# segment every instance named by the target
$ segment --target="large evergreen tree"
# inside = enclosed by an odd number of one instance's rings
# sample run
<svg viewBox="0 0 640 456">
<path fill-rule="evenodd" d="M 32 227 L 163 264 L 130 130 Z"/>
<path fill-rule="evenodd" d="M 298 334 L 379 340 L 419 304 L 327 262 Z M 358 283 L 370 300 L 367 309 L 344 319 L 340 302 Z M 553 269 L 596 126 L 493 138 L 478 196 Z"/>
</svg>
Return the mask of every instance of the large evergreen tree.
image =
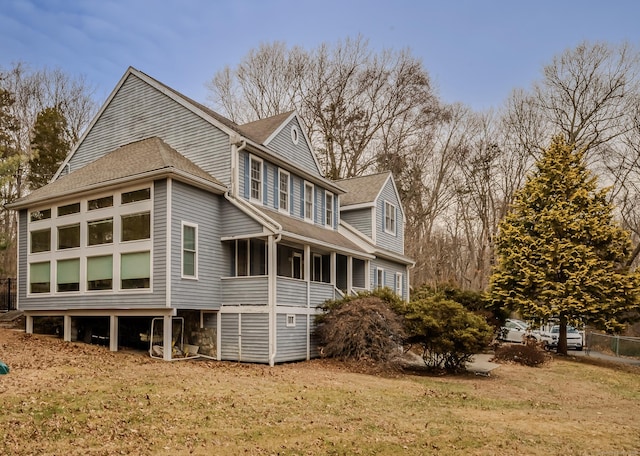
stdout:
<svg viewBox="0 0 640 456">
<path fill-rule="evenodd" d="M 68 153 L 70 148 L 70 143 L 67 137 L 67 121 L 64 115 L 58 107 L 49 107 L 41 111 L 38 115 L 34 126 L 31 144 L 32 150 L 32 157 L 29 162 L 30 168 L 28 176 L 28 181 L 31 188 L 35 189 L 43 186 L 49 182 Z"/>
<path fill-rule="evenodd" d="M 491 280 L 490 289 L 493 300 L 511 309 L 518 310 L 526 317 L 546 320 L 558 317 L 560 325 L 559 353 L 566 353 L 566 327 L 568 323 L 580 321 L 611 331 L 620 330 L 623 316 L 637 306 L 637 276 L 628 269 L 627 262 L 631 249 L 629 234 L 613 221 L 613 209 L 606 199 L 607 189 L 598 190 L 596 179 L 586 167 L 583 153 L 557 136 L 536 164 L 534 171 L 516 197 L 510 213 L 501 221 L 496 242 L 496 264 Z"/>
</svg>

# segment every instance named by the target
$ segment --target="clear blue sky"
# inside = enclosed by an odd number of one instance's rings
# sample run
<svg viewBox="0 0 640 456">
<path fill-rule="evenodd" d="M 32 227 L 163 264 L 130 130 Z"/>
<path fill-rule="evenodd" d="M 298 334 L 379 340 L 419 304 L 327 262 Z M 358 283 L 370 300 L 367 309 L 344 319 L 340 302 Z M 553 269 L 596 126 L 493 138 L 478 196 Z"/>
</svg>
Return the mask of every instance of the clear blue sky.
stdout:
<svg viewBox="0 0 640 456">
<path fill-rule="evenodd" d="M 640 47 L 640 1 L 632 0 L 483 0 L 340 0 L 60 0 L 0 0 L 0 69 L 20 60 L 34 67 L 58 67 L 72 75 L 83 75 L 96 89 L 96 95 L 100 102 L 109 94 L 128 66 L 133 66 L 177 90 L 201 102 L 206 101 L 205 82 L 226 65 L 234 66 L 252 49 L 263 43 L 278 41 L 310 49 L 322 42 L 332 42 L 361 34 L 373 48 L 410 49 L 413 55 L 421 59 L 434 82 L 442 99 L 447 102 L 460 101 L 478 110 L 500 106 L 514 87 L 526 88 L 539 77 L 541 68 L 557 54 L 585 40 L 619 43 L 625 40 Z"/>
</svg>

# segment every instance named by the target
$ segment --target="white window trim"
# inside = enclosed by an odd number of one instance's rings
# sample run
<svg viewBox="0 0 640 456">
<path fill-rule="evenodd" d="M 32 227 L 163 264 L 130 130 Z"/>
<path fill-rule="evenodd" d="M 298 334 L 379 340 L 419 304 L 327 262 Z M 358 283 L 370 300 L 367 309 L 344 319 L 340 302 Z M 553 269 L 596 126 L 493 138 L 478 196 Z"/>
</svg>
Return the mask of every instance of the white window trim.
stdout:
<svg viewBox="0 0 640 456">
<path fill-rule="evenodd" d="M 398 296 L 402 298 L 403 296 L 403 274 L 399 272 L 396 272 L 395 277 L 395 283 L 396 287 L 395 291 Z"/>
<path fill-rule="evenodd" d="M 396 221 L 397 210 L 396 206 L 392 203 L 386 200 L 384 202 L 384 232 L 390 234 L 395 235 L 397 231 L 397 219 Z M 392 222 L 392 228 L 388 230 L 387 224 L 387 220 L 391 212 L 393 214 L 391 218 Z M 388 210 L 392 208 L 392 211 Z"/>
<path fill-rule="evenodd" d="M 182 221 L 181 226 L 181 278 L 188 280 L 199 280 L 199 270 L 198 266 L 199 260 L 199 256 L 198 252 L 199 248 L 199 234 L 198 225 L 193 223 Z M 185 250 L 184 243 L 184 227 L 190 227 L 194 228 L 195 243 L 194 258 L 194 276 L 184 274 L 184 254 Z"/>
<path fill-rule="evenodd" d="M 249 163 L 249 168 L 248 172 L 249 174 L 249 199 L 254 202 L 258 203 L 262 205 L 263 203 L 264 169 L 264 161 L 260 158 L 250 154 Z M 253 197 L 252 186 L 254 180 L 252 174 L 253 170 L 253 161 L 260 163 L 260 167 L 258 191 L 258 197 Z"/>
<path fill-rule="evenodd" d="M 334 225 L 333 223 L 335 215 L 334 212 L 334 196 L 332 192 L 325 191 L 325 225 L 332 228 Z M 327 217 L 330 210 L 331 218 Z M 330 199 L 330 204 L 328 203 Z"/>
<path fill-rule="evenodd" d="M 303 207 L 303 212 L 304 220 L 311 223 L 314 223 L 315 207 L 315 187 L 313 183 L 306 181 L 305 180 L 303 186 L 304 190 Z M 307 217 L 307 199 L 309 193 L 310 195 L 310 202 L 311 204 L 310 217 Z M 309 188 L 311 190 L 308 192 Z"/>
<path fill-rule="evenodd" d="M 290 173 L 282 169 L 279 169 L 278 174 L 278 193 L 277 197 L 278 205 L 278 210 L 289 215 L 291 208 L 290 200 L 291 196 L 291 186 Z M 282 176 L 286 176 L 287 180 L 287 196 L 286 201 L 287 207 L 282 209 L 280 202 L 281 202 L 281 185 L 280 187 Z"/>
<path fill-rule="evenodd" d="M 293 125 L 291 128 L 291 138 L 294 145 L 298 145 L 300 138 L 300 133 L 297 127 L 298 126 Z"/>
<path fill-rule="evenodd" d="M 292 328 L 296 326 L 296 315 L 294 314 L 286 314 L 286 327 Z"/>
<path fill-rule="evenodd" d="M 382 268 L 376 268 L 376 288 L 384 288 L 385 284 L 384 283 L 384 276 L 385 278 L 384 269 Z"/>
<path fill-rule="evenodd" d="M 30 245 L 27 254 L 27 297 L 35 299 L 54 296 L 93 295 L 112 295 L 122 293 L 144 294 L 153 292 L 153 264 L 154 212 L 153 208 L 154 188 L 152 183 L 148 182 L 110 192 L 103 192 L 83 196 L 80 200 L 80 212 L 58 217 L 56 207 L 79 201 L 78 197 L 53 204 L 51 218 L 34 221 L 27 217 L 27 235 L 30 243 L 31 231 L 39 230 L 47 228 L 51 228 L 51 251 L 30 254 Z M 119 257 L 124 253 L 132 253 L 150 251 L 150 287 L 142 289 L 121 289 Z M 109 290 L 87 290 L 87 257 L 113 255 L 113 287 Z M 150 212 L 150 238 L 125 242 L 121 242 L 121 216 L 139 213 Z M 57 262 L 62 260 L 80 258 L 80 291 L 57 292 Z M 88 222 L 96 220 L 96 217 L 104 218 L 113 217 L 113 243 L 87 246 Z M 50 261 L 50 293 L 30 293 L 30 264 Z M 58 227 L 80 223 L 80 247 L 58 250 Z M 139 190 L 150 187 L 150 199 L 120 205 L 122 193 Z M 88 211 L 88 201 L 113 194 L 115 206 Z M 49 207 L 39 207 L 29 211 L 46 209 Z"/>
</svg>

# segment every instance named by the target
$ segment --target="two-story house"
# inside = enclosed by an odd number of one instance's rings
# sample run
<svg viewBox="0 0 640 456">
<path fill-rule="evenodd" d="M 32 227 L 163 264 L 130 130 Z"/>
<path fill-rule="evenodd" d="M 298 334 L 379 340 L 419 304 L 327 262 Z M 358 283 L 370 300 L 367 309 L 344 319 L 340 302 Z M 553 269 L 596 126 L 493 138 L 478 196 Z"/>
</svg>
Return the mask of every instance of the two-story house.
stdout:
<svg viewBox="0 0 640 456">
<path fill-rule="evenodd" d="M 310 358 L 318 354 L 313 340 L 314 318 L 325 300 L 386 285 L 407 300 L 410 259 L 404 256 L 404 217 L 398 193 L 390 173 L 333 182 L 324 177 L 297 113 L 291 112 L 243 125 L 236 124 L 135 69 L 128 69 L 50 183 L 9 206 L 19 213 L 18 258 L 18 308 L 25 312 L 27 333 L 33 331 L 34 317 L 62 316 L 64 340 L 87 339 L 87 327 L 101 321 L 111 350 L 117 350 L 138 322 L 154 323 L 161 333 L 149 332 L 150 343 L 165 347 L 195 343 L 184 327 L 206 328 L 215 340 L 211 358 L 273 364 Z M 172 350 L 164 349 L 159 356 L 173 360 Z"/>
</svg>

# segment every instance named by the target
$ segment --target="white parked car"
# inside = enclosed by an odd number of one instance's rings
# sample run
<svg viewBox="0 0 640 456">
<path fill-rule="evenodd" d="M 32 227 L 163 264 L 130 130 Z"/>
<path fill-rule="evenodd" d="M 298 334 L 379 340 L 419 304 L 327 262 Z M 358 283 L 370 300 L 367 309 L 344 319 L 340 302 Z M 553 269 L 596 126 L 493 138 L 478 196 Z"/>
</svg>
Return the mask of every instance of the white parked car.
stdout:
<svg viewBox="0 0 640 456">
<path fill-rule="evenodd" d="M 559 332 L 560 328 L 559 325 L 554 325 L 549 328 L 540 331 L 540 339 L 546 349 L 557 349 L 559 337 Z M 584 345 L 582 334 L 575 328 L 571 326 L 567 326 L 567 348 L 581 351 Z"/>
<path fill-rule="evenodd" d="M 499 341 L 522 343 L 528 338 L 536 338 L 536 334 L 529 329 L 529 325 L 525 321 L 514 319 L 507 319 L 504 325 L 499 329 L 497 337 Z"/>
</svg>

